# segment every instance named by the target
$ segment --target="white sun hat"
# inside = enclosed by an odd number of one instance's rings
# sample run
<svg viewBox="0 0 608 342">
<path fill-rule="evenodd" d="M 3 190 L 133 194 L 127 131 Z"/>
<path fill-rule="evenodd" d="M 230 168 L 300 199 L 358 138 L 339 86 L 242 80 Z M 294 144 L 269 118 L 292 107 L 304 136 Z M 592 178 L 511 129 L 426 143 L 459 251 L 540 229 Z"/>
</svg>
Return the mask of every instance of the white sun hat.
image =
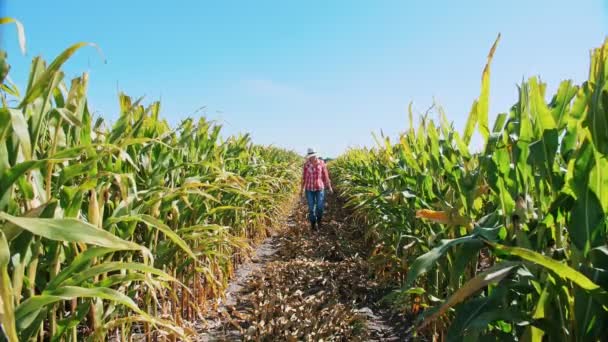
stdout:
<svg viewBox="0 0 608 342">
<path fill-rule="evenodd" d="M 317 154 L 314 148 L 308 148 L 306 157 L 309 158 L 313 156 L 317 156 Z"/>
</svg>

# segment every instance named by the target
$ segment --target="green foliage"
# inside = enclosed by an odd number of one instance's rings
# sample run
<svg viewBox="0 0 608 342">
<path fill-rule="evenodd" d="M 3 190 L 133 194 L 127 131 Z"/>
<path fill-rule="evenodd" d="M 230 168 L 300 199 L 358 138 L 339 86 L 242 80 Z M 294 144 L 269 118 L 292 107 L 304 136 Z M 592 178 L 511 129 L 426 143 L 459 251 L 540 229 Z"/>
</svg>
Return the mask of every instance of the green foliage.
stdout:
<svg viewBox="0 0 608 342">
<path fill-rule="evenodd" d="M 60 341 L 105 340 L 110 332 L 129 336 L 134 325 L 187 340 L 189 333 L 182 322 L 195 319 L 210 298 L 221 295 L 235 265 L 250 248 L 250 242 L 264 238 L 295 191 L 301 158 L 292 152 L 253 144 L 248 136 L 220 137 L 221 127 L 204 120 L 186 119 L 173 128 L 159 117 L 160 103 L 155 102 L 147 107 L 120 93 L 120 116 L 111 127 L 89 112 L 86 95 L 88 77 L 85 73 L 66 84 L 60 68 L 76 51 L 91 44 L 77 43 L 65 50 L 49 66 L 39 57 L 34 58 L 24 96 L 2 75 L 0 119 L 0 295 L 2 303 L 0 318 L 4 335 L 9 341 L 46 340 Z M 10 70 L 5 53 L 0 53 L 2 72 Z M 22 36 L 21 24 L 11 19 L 1 19 L 0 23 L 16 23 Z"/>
<path fill-rule="evenodd" d="M 401 264 L 393 269 L 391 281 L 403 288 L 391 298 L 399 298 L 403 309 L 415 313 L 423 311 L 413 332 L 423 334 L 443 334 L 450 340 L 510 340 L 541 341 L 544 337 L 552 341 L 599 341 L 608 325 L 607 228 L 608 200 L 606 122 L 608 116 L 606 74 L 608 42 L 592 53 L 589 80 L 580 86 L 564 80 L 550 102 L 546 101 L 545 84 L 533 77 L 519 87 L 519 98 L 506 114 L 498 114 L 491 133 L 487 128 L 487 103 L 489 95 L 489 65 L 496 46 L 492 47 L 483 75 L 481 97 L 475 101 L 462 135 L 446 122 L 444 113 L 440 111 L 440 128 L 425 114 L 415 129 L 410 111 L 410 129 L 401 134 L 397 142 L 380 141 L 377 148 L 351 150 L 330 164 L 339 190 L 356 217 L 366 222 L 368 236 L 388 253 L 387 265 L 398 259 Z M 468 145 L 477 124 L 484 141 L 484 150 L 473 154 Z"/>
</svg>

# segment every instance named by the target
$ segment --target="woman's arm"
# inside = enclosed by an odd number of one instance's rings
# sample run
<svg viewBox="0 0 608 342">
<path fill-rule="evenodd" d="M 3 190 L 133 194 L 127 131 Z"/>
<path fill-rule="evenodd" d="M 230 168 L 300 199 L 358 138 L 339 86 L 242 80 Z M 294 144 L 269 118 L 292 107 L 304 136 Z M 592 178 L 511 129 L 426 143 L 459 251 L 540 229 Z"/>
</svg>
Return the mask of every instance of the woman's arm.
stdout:
<svg viewBox="0 0 608 342">
<path fill-rule="evenodd" d="M 324 162 L 323 164 L 323 177 L 327 188 L 329 189 L 330 193 L 333 193 L 331 182 L 328 171 L 327 166 Z"/>
</svg>

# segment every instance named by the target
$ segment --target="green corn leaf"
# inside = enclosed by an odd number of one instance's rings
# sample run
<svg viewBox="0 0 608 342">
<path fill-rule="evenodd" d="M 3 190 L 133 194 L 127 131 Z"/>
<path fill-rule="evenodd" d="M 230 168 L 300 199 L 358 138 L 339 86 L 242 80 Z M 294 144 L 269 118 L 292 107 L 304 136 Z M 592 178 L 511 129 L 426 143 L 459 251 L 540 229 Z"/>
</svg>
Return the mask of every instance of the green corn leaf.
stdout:
<svg viewBox="0 0 608 342">
<path fill-rule="evenodd" d="M 468 146 L 473 135 L 476 126 L 478 122 L 478 114 L 479 116 L 478 107 L 479 105 L 477 101 L 474 101 L 466 123 L 462 138 L 465 144 Z"/>
<path fill-rule="evenodd" d="M 502 302 L 510 289 L 509 285 L 488 289 L 488 295 L 471 298 L 454 307 L 455 313 L 455 317 L 451 322 L 447 332 L 448 341 L 456 341 L 465 340 L 470 337 L 476 336 L 487 328 L 488 324 L 500 319 L 507 320 L 519 320 L 520 317 L 515 316 L 516 312 L 507 312 L 503 315 L 498 314 L 502 311 L 506 311 Z M 514 307 L 512 311 L 517 311 L 518 307 Z M 519 316 L 525 314 L 519 310 Z"/>
<path fill-rule="evenodd" d="M 233 206 L 220 206 L 210 209 L 207 214 L 209 215 L 213 215 L 219 212 L 226 211 L 228 211 L 240 209 L 239 207 Z"/>
<path fill-rule="evenodd" d="M 577 86 L 573 85 L 571 80 L 565 80 L 567 81 L 562 81 L 558 89 L 557 93 L 550 104 L 551 110 L 554 120 L 557 124 L 557 128 L 561 130 L 565 127 L 569 118 L 568 116 L 570 109 L 570 105 L 572 101 L 575 97 L 577 93 L 579 88 Z"/>
<path fill-rule="evenodd" d="M 30 317 L 37 314 L 39 311 L 44 309 L 50 305 L 63 300 L 70 300 L 76 298 L 98 298 L 116 303 L 127 307 L 138 314 L 149 316 L 140 310 L 133 300 L 127 296 L 115 290 L 107 288 L 87 288 L 71 286 L 65 286 L 50 291 L 46 291 L 41 294 L 29 298 L 22 302 L 15 310 L 15 318 L 17 322 L 17 326 L 19 330 L 28 328 L 27 322 L 30 322 Z"/>
<path fill-rule="evenodd" d="M 106 221 L 106 225 L 109 224 L 114 224 L 120 222 L 127 222 L 132 221 L 143 222 L 149 225 L 149 226 L 157 229 L 167 236 L 172 241 L 191 257 L 193 260 L 197 260 L 196 256 L 185 241 L 175 232 L 168 226 L 161 221 L 151 216 L 147 215 L 133 215 L 129 216 L 112 218 Z"/>
<path fill-rule="evenodd" d="M 50 211 L 54 211 L 57 205 L 57 201 L 50 201 L 45 203 L 40 206 L 29 211 L 23 214 L 24 217 L 40 217 L 43 213 L 47 213 Z M 2 228 L 3 231 L 6 237 L 9 242 L 19 236 L 23 230 L 22 228 L 7 221 Z"/>
<path fill-rule="evenodd" d="M 123 326 L 124 324 L 145 323 L 150 323 L 157 328 L 169 334 L 177 336 L 182 341 L 188 342 L 192 340 L 187 336 L 195 333 L 191 331 L 187 332 L 182 328 L 177 326 L 172 322 L 151 317 L 147 315 L 131 315 L 133 316 L 115 319 L 108 322 L 102 328 L 95 331 L 94 335 L 90 336 L 95 340 L 104 340 L 104 334 L 113 329 Z"/>
<path fill-rule="evenodd" d="M 80 242 L 98 246 L 121 250 L 142 250 L 146 248 L 135 243 L 123 240 L 108 232 L 97 228 L 85 222 L 74 219 L 52 219 L 36 218 L 16 217 L 0 211 L 0 218 L 12 223 L 34 234 L 51 240 L 69 242 Z"/>
<path fill-rule="evenodd" d="M 589 79 L 594 81 L 586 84 L 588 88 L 587 90 L 590 95 L 587 114 L 583 122 L 583 126 L 589 128 L 594 146 L 604 155 L 608 154 L 608 115 L 605 114 L 608 110 L 608 90 L 606 89 L 607 77 L 606 61 L 608 60 L 608 44 L 604 44 L 601 48 L 595 50 L 592 57 L 591 74 Z"/>
<path fill-rule="evenodd" d="M 576 329 L 577 340 L 600 340 L 606 330 L 608 322 L 608 306 L 602 305 L 601 301 L 597 300 L 597 295 L 592 294 L 580 288 L 575 288 L 573 297 L 574 303 L 574 317 L 576 317 L 578 330 Z M 599 285 L 603 279 L 608 279 L 608 272 L 602 269 L 583 266 L 582 271 L 589 276 L 591 280 Z M 604 286 L 607 286 L 604 281 Z"/>
<path fill-rule="evenodd" d="M 0 111 L 7 111 L 10 113 L 13 131 L 19 139 L 19 143 L 21 147 L 24 157 L 26 161 L 32 159 L 32 149 L 30 137 L 26 120 L 24 116 L 22 111 L 15 109 L 6 108 L 2 108 Z"/>
<path fill-rule="evenodd" d="M 25 31 L 23 26 L 21 22 L 13 18 L 7 17 L 3 17 L 1 18 L 0 19 L 0 25 L 9 24 L 13 23 L 16 27 L 18 40 L 20 49 L 23 54 L 27 53 L 26 52 L 26 40 Z"/>
<path fill-rule="evenodd" d="M 465 269 L 473 260 L 477 260 L 478 255 L 480 250 L 484 245 L 482 241 L 478 240 L 455 248 L 453 268 L 450 271 L 450 281 L 451 285 L 455 288 L 459 288 L 458 282 L 461 277 L 466 278 Z"/>
<path fill-rule="evenodd" d="M 603 213 L 606 214 L 608 213 L 608 191 L 605 190 L 608 189 L 608 158 L 600 153 L 596 150 L 594 150 L 594 156 L 595 162 L 589 174 L 589 186 L 590 190 L 594 193 L 598 200 L 602 208 Z"/>
<path fill-rule="evenodd" d="M 490 67 L 495 51 L 500 40 L 501 36 L 499 33 L 488 55 L 487 63 L 483 71 L 482 78 L 481 92 L 478 103 L 477 108 L 478 113 L 477 117 L 479 122 L 479 130 L 483 138 L 487 141 L 490 132 L 488 120 L 489 112 L 490 72 Z"/>
<path fill-rule="evenodd" d="M 535 307 L 532 318 L 537 320 L 545 318 L 548 307 L 548 303 L 553 289 L 551 283 L 547 283 L 543 289 Z M 523 336 L 523 340 L 530 341 L 542 341 L 542 339 L 545 334 L 543 330 L 537 327 L 530 325 L 525 330 Z"/>
<path fill-rule="evenodd" d="M 538 167 L 541 171 L 543 176 L 551 185 L 554 191 L 559 191 L 558 184 L 553 184 L 552 179 L 553 168 L 556 154 L 559 147 L 559 137 L 556 129 L 551 129 L 549 130 L 543 130 L 541 138 L 528 146 L 530 151 L 529 158 L 530 164 Z"/>
<path fill-rule="evenodd" d="M 528 249 L 517 247 L 511 247 L 487 242 L 494 250 L 521 258 L 527 261 L 532 262 L 545 268 L 551 271 L 560 277 L 571 281 L 580 287 L 588 291 L 596 291 L 599 293 L 603 292 L 600 287 L 584 275 L 576 270 L 563 263 Z"/>
<path fill-rule="evenodd" d="M 74 126 L 78 127 L 82 126 L 82 123 L 79 118 L 78 118 L 69 110 L 65 108 L 53 108 L 53 109 L 50 114 L 55 114 L 62 118 L 65 121 L 69 123 Z"/>
<path fill-rule="evenodd" d="M 8 273 L 8 267 L 11 256 L 7 240 L 3 232 L 0 231 L 0 297 L 2 301 L 0 320 L 4 332 L 9 341 L 18 341 L 16 326 L 15 310 L 14 305 L 15 299 L 10 277 Z"/>
<path fill-rule="evenodd" d="M 60 71 L 53 73 L 50 79 L 48 85 L 36 99 L 24 106 L 27 115 L 29 115 L 31 124 L 29 125 L 30 133 L 32 140 L 32 146 L 38 146 L 52 126 L 49 126 L 48 115 L 52 107 L 52 100 L 54 90 L 60 87 L 64 76 L 63 72 Z M 33 83 L 41 77 L 46 69 L 45 63 L 38 57 L 34 59 L 30 80 L 30 82 L 27 89 L 30 89 Z"/>
<path fill-rule="evenodd" d="M 538 81 L 536 77 L 532 77 L 529 81 L 530 111 L 537 130 L 536 134 L 538 138 L 542 134 L 544 130 L 551 130 L 556 129 L 557 126 L 554 117 L 545 103 L 543 87 Z"/>
<path fill-rule="evenodd" d="M 412 135 L 414 131 L 413 108 L 413 104 L 411 101 L 408 106 L 409 127 L 409 130 Z"/>
<path fill-rule="evenodd" d="M 602 208 L 602 204 L 596 194 L 605 191 L 591 186 L 595 186 L 598 184 L 590 184 L 590 175 L 595 166 L 595 161 L 593 145 L 586 140 L 578 151 L 576 159 L 570 162 L 567 178 L 570 187 L 574 192 L 576 196 L 576 201 L 570 217 L 568 228 L 573 244 L 586 255 L 591 248 L 601 245 L 604 240 L 605 231 L 598 228 L 605 223 L 605 213 Z M 596 180 L 602 179 L 597 176 Z"/>
<path fill-rule="evenodd" d="M 600 267 L 606 269 L 608 268 L 608 245 L 604 245 L 595 248 L 591 250 L 591 259 L 595 265 L 595 266 Z"/>
<path fill-rule="evenodd" d="M 477 237 L 473 236 L 466 236 L 464 237 L 448 240 L 442 240 L 439 245 L 428 252 L 418 257 L 412 264 L 409 269 L 405 286 L 407 288 L 411 287 L 416 279 L 421 275 L 425 273 L 434 266 L 435 262 L 445 254 L 451 247 L 463 244 L 468 244 L 475 243 Z"/>
<path fill-rule="evenodd" d="M 479 274 L 467 282 L 446 300 L 442 305 L 437 308 L 427 317 L 423 321 L 417 328 L 421 329 L 445 313 L 448 309 L 465 300 L 477 292 L 490 284 L 499 282 L 520 265 L 508 262 L 503 262 Z"/>
<path fill-rule="evenodd" d="M 64 319 L 58 322 L 57 331 L 51 338 L 51 342 L 60 342 L 68 330 L 76 328 L 81 321 L 86 317 L 90 310 L 91 302 L 89 301 L 85 301 L 80 303 L 76 309 L 75 313 Z"/>
<path fill-rule="evenodd" d="M 15 94 L 15 91 L 11 90 L 11 88 L 6 84 L 4 83 L 8 83 L 7 77 L 11 68 L 10 64 L 7 61 L 7 55 L 6 51 L 0 51 L 0 89 L 4 90 L 7 93 L 12 95 L 18 98 L 18 94 Z M 0 133 L 0 137 L 2 136 Z"/>
<path fill-rule="evenodd" d="M 44 72 L 28 89 L 19 107 L 23 107 L 45 92 L 44 91 L 51 83 L 52 79 L 66 61 L 77 51 L 83 47 L 88 46 L 92 46 L 96 48 L 101 56 L 101 51 L 96 44 L 84 42 L 80 42 L 71 46 L 65 50 L 52 62 Z"/>
<path fill-rule="evenodd" d="M 10 168 L 4 170 L 3 174 L 0 177 L 0 198 L 4 198 L 11 189 L 13 184 L 22 176 L 27 172 L 33 169 L 38 168 L 46 164 L 47 161 L 43 160 L 28 160 L 20 163 Z"/>
<path fill-rule="evenodd" d="M 117 274 L 105 277 L 105 278 L 99 281 L 95 284 L 100 287 L 107 287 L 109 288 L 120 284 L 134 282 L 148 282 L 151 280 L 146 275 L 139 273 L 129 273 L 124 275 L 122 274 Z"/>
<path fill-rule="evenodd" d="M 80 163 L 73 164 L 66 167 L 62 169 L 59 178 L 57 182 L 61 186 L 78 177 L 85 175 L 95 177 L 95 167 L 97 163 L 97 158 L 91 158 L 93 159 L 86 160 Z"/>
<path fill-rule="evenodd" d="M 78 273 L 72 275 L 57 285 L 66 286 L 83 286 L 85 281 L 99 275 L 116 271 L 137 271 L 152 274 L 158 276 L 161 280 L 174 282 L 183 286 L 183 288 L 187 289 L 187 287 L 176 279 L 165 272 L 159 269 L 140 263 L 116 262 L 104 262 L 104 263 L 88 268 Z"/>
<path fill-rule="evenodd" d="M 86 268 L 90 266 L 94 259 L 118 250 L 115 249 L 99 247 L 93 247 L 88 249 L 76 256 L 69 266 L 62 269 L 46 286 L 46 290 L 51 290 L 56 288 L 60 285 L 65 281 L 70 278 L 75 274 L 82 271 Z"/>
</svg>

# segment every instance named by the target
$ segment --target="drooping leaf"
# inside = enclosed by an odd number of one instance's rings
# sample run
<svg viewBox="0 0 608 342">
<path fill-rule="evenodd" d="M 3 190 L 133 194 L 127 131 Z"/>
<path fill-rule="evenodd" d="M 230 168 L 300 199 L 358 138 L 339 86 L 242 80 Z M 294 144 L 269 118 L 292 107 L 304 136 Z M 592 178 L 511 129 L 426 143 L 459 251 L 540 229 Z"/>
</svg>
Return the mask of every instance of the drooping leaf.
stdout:
<svg viewBox="0 0 608 342">
<path fill-rule="evenodd" d="M 88 249 L 76 256 L 69 266 L 64 268 L 47 284 L 46 289 L 49 290 L 57 288 L 63 282 L 74 275 L 79 272 L 90 266 L 91 262 L 96 258 L 97 258 L 117 250 L 115 249 L 99 247 L 93 247 Z"/>
<path fill-rule="evenodd" d="M 194 260 L 197 260 L 197 257 L 185 241 L 175 232 L 168 226 L 161 221 L 149 215 L 132 215 L 130 216 L 113 218 L 106 221 L 106 224 L 112 224 L 120 222 L 135 221 L 143 222 L 147 224 L 151 227 L 155 228 L 162 232 Z"/>
<path fill-rule="evenodd" d="M 4 170 L 3 174 L 0 177 L 0 198 L 4 197 L 18 179 L 19 177 L 24 176 L 25 173 L 35 168 L 39 168 L 40 166 L 45 165 L 47 161 L 43 160 L 28 160 L 20 163 L 10 168 Z"/>
<path fill-rule="evenodd" d="M 439 245 L 428 252 L 418 257 L 412 264 L 409 269 L 405 287 L 408 288 L 412 286 L 414 282 L 420 275 L 425 273 L 434 266 L 435 262 L 440 258 L 452 247 L 458 245 L 475 243 L 476 236 L 469 236 L 448 240 L 442 240 Z"/>
<path fill-rule="evenodd" d="M 425 318 L 418 328 L 421 329 L 445 313 L 448 309 L 465 300 L 475 293 L 492 283 L 497 283 L 505 277 L 512 271 L 520 265 L 508 262 L 503 262 L 477 275 L 466 283 L 446 300 L 443 304 L 433 311 L 431 315 Z"/>
<path fill-rule="evenodd" d="M 54 76 L 60 69 L 63 64 L 77 51 L 81 48 L 87 46 L 92 46 L 96 48 L 101 55 L 101 50 L 96 46 L 98 45 L 92 43 L 80 42 L 71 46 L 65 50 L 52 62 L 44 72 L 28 89 L 20 105 L 22 107 L 31 102 L 37 97 L 41 95 L 49 85 Z"/>
<path fill-rule="evenodd" d="M 17 322 L 17 326 L 19 330 L 27 328 L 23 323 L 28 321 L 29 316 L 35 314 L 46 307 L 59 301 L 66 300 L 70 300 L 76 298 L 98 298 L 114 302 L 127 307 L 137 313 L 147 316 L 136 304 L 133 300 L 124 294 L 112 289 L 106 288 L 87 288 L 71 286 L 65 286 L 50 291 L 46 291 L 41 294 L 29 298 L 22 302 L 15 310 L 15 318 Z"/>
<path fill-rule="evenodd" d="M 0 111 L 7 111 L 10 113 L 13 131 L 18 138 L 22 151 L 24 157 L 26 161 L 32 159 L 32 148 L 26 120 L 23 114 L 20 110 L 7 108 L 2 108 Z"/>
<path fill-rule="evenodd" d="M 171 281 L 181 285 L 185 288 L 187 288 L 176 279 L 165 272 L 159 269 L 140 263 L 118 262 L 105 262 L 101 264 L 93 266 L 71 276 L 57 285 L 70 286 L 82 286 L 85 281 L 99 275 L 113 272 L 114 271 L 138 271 L 155 275 L 166 281 Z"/>
<path fill-rule="evenodd" d="M 0 211 L 0 218 L 12 223 L 36 235 L 52 240 L 70 242 L 80 242 L 98 246 L 121 250 L 141 250 L 146 248 L 135 243 L 123 240 L 108 232 L 97 228 L 85 222 L 75 219 L 54 219 L 36 218 L 16 217 Z"/>
<path fill-rule="evenodd" d="M 565 264 L 541 254 L 531 250 L 514 246 L 512 247 L 499 244 L 489 243 L 492 248 L 497 251 L 518 257 L 541 266 L 551 271 L 558 276 L 571 281 L 580 287 L 588 291 L 597 291 L 600 295 L 602 291 L 599 285 L 596 284 L 584 275 L 576 270 Z"/>
<path fill-rule="evenodd" d="M 0 25 L 9 24 L 14 23 L 16 27 L 18 40 L 20 49 L 23 54 L 27 53 L 26 52 L 26 40 L 25 31 L 23 26 L 21 22 L 13 18 L 7 17 L 3 17 L 1 18 L 0 19 Z"/>
</svg>

